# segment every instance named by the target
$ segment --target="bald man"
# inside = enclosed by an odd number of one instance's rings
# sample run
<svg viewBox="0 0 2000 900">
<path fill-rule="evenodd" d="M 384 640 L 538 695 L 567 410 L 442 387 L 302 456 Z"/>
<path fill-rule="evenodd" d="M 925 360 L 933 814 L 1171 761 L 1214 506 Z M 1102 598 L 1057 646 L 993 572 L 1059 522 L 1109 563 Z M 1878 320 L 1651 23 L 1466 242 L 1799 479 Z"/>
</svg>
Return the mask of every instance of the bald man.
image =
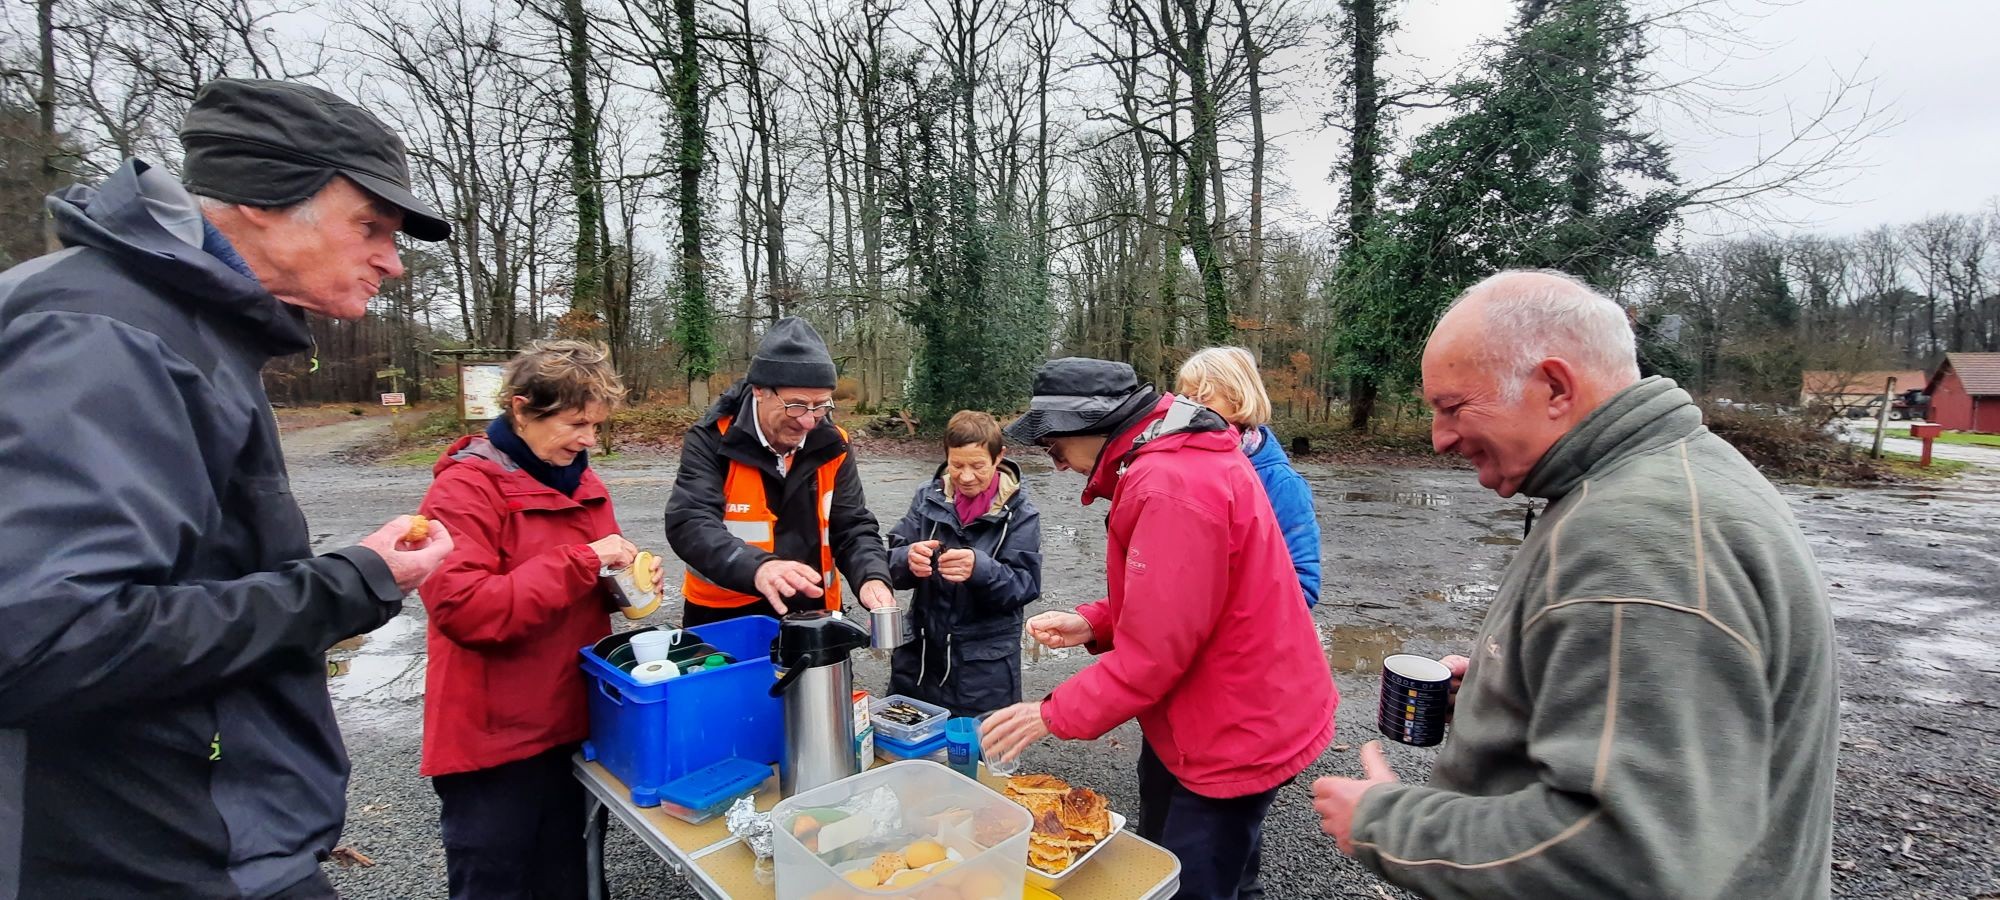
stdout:
<svg viewBox="0 0 2000 900">
<path fill-rule="evenodd" d="M 1423 393 L 1434 411 L 1434 447 L 1470 460 L 1482 485 L 1505 497 L 1525 494 L 1548 502 L 1505 574 L 1469 656 L 1446 659 L 1461 681 L 1452 728 L 1426 786 L 1399 783 L 1376 742 L 1363 748 L 1364 778 L 1321 778 L 1315 805 L 1342 850 L 1398 885 L 1432 898 L 1827 898 L 1838 716 L 1831 617 L 1815 562 L 1783 499 L 1738 452 L 1707 430 L 1689 396 L 1668 379 L 1638 377 L 1633 331 L 1620 307 L 1558 272 L 1505 272 L 1468 289 L 1436 324 L 1423 357 Z"/>
</svg>

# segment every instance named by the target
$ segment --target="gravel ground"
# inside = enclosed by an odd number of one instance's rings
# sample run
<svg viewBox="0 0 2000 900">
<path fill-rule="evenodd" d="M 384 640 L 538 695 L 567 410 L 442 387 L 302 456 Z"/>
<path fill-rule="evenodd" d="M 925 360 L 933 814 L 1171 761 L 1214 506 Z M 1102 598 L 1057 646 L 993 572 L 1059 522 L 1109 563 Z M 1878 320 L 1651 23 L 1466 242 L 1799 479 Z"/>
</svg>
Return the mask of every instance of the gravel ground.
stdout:
<svg viewBox="0 0 2000 900">
<path fill-rule="evenodd" d="M 2000 500 L 2000 473 L 1978 471 L 1947 488 L 1832 491 L 1785 489 L 1821 560 L 1837 610 L 1844 700 L 1835 857 L 1835 894 L 1846 897 L 2000 898 L 1994 860 L 2000 857 L 2000 753 L 2000 668 L 1989 650 L 2000 637 L 2000 613 L 1989 580 L 2000 559 L 2000 529 L 1991 512 Z M 1520 533 L 1525 502 L 1495 498 L 1461 470 L 1363 468 L 1302 464 L 1322 515 L 1326 598 L 1314 615 L 1343 696 L 1335 746 L 1280 797 L 1267 822 L 1265 882 L 1272 898 L 1373 898 L 1403 896 L 1339 854 L 1317 827 L 1306 785 L 1321 774 L 1357 774 L 1356 749 L 1374 735 L 1369 713 L 1379 659 L 1398 650 L 1444 656 L 1471 637 Z M 435 796 L 417 774 L 423 653 L 422 608 L 412 601 L 403 617 L 333 653 L 344 669 L 331 681 L 354 766 L 345 842 L 375 860 L 375 867 L 330 869 L 347 898 L 429 898 L 446 896 Z M 322 549 L 348 544 L 388 518 L 412 510 L 430 480 L 427 469 L 378 466 L 345 452 L 381 429 L 375 422 L 353 422 L 286 435 L 295 488 Z M 1034 609 L 1071 607 L 1099 596 L 1102 582 L 1102 506 L 1082 508 L 1078 476 L 1050 473 L 1042 460 L 1026 460 L 1027 482 L 1043 514 L 1046 596 Z M 1026 770 L 1045 770 L 1106 792 L 1118 810 L 1136 811 L 1137 727 L 1129 723 L 1096 742 L 1042 743 L 1029 752 Z M 643 547 L 666 549 L 660 514 L 673 484 L 674 457 L 635 453 L 596 463 L 619 505 L 628 536 Z M 681 898 L 695 895 L 631 835 L 614 826 L 606 850 L 614 898 Z M 935 464 L 886 451 L 864 455 L 863 472 L 877 517 L 893 523 Z M 1089 661 L 1080 653 L 1029 651 L 1024 658 L 1030 695 L 1052 688 Z M 1408 781 L 1426 777 L 1432 751 L 1391 745 L 1391 761 Z M 860 654 L 856 683 L 877 691 L 887 684 L 886 665 Z M 679 619 L 672 597 L 655 619 Z"/>
</svg>

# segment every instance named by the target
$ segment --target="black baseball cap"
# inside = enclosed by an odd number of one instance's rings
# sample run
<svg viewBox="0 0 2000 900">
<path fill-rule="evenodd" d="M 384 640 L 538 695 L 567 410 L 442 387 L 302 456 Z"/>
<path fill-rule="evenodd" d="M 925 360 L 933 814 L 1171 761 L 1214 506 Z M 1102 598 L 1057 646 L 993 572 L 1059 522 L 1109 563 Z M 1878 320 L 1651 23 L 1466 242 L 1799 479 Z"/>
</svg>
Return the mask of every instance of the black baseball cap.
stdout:
<svg viewBox="0 0 2000 900">
<path fill-rule="evenodd" d="M 182 178 L 189 192 L 229 202 L 262 207 L 285 207 L 311 198 L 337 175 L 347 176 L 366 191 L 404 211 L 403 232 L 421 241 L 440 241 L 449 237 L 451 228 L 439 212 L 413 194 L 405 147 L 399 137 L 372 113 L 331 93 L 305 85 L 283 81 L 227 78 L 208 82 L 198 92 L 179 133 L 185 152 Z"/>
</svg>

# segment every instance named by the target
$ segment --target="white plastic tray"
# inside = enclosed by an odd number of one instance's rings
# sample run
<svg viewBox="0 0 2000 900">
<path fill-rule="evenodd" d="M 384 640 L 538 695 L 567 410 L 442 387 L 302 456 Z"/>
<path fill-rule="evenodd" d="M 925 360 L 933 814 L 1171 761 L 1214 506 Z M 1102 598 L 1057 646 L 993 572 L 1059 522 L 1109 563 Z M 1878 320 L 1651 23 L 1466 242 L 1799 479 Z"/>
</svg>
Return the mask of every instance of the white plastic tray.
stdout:
<svg viewBox="0 0 2000 900">
<path fill-rule="evenodd" d="M 1127 819 L 1122 815 L 1114 811 L 1110 812 L 1111 826 L 1110 832 L 1104 839 L 1099 841 L 1089 850 L 1074 860 L 1062 873 L 1053 875 L 1044 872 L 1030 864 L 1026 866 L 1027 879 L 1030 884 L 1051 890 L 1056 890 L 1063 886 L 1068 878 L 1080 870 L 1092 857 L 1109 843 L 1124 829 Z"/>
</svg>

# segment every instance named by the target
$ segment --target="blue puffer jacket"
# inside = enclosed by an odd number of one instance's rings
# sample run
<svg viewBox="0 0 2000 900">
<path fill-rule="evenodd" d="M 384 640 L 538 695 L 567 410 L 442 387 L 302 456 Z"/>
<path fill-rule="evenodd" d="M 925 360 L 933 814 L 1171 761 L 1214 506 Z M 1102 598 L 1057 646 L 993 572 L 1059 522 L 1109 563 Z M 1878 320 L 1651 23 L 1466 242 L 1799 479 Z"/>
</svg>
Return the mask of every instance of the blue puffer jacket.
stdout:
<svg viewBox="0 0 2000 900">
<path fill-rule="evenodd" d="M 1253 452 L 1246 446 L 1251 462 L 1265 489 L 1280 525 L 1307 603 L 1313 607 L 1319 600 L 1321 580 L 1320 557 L 1320 532 L 1309 486 L 1293 467 L 1269 426 L 1260 426 L 1254 434 L 1260 439 Z"/>
</svg>

